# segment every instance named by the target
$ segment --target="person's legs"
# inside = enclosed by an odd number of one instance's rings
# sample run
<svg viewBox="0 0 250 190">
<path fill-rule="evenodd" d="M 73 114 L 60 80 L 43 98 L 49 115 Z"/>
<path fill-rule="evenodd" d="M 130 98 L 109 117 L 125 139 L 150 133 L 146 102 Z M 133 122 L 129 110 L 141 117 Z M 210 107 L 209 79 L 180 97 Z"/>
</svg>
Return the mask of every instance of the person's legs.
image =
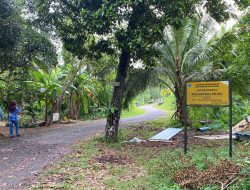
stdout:
<svg viewBox="0 0 250 190">
<path fill-rule="evenodd" d="M 13 132 L 13 121 L 9 120 L 9 125 L 10 137 L 14 137 Z"/>
<path fill-rule="evenodd" d="M 16 136 L 19 136 L 19 126 L 18 121 L 14 121 L 15 126 L 16 130 Z"/>
</svg>

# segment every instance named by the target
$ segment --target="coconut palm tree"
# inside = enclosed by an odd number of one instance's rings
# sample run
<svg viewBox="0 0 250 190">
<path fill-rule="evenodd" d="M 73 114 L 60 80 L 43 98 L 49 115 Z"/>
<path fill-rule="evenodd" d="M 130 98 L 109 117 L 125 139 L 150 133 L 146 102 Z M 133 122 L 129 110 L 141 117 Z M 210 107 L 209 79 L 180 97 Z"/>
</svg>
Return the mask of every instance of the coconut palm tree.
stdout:
<svg viewBox="0 0 250 190">
<path fill-rule="evenodd" d="M 186 117 L 183 111 L 183 106 L 185 83 L 190 80 L 202 80 L 210 75 L 214 75 L 213 79 L 220 76 L 220 72 L 224 70 L 224 66 L 219 64 L 214 68 L 213 57 L 218 55 L 222 49 L 229 48 L 231 47 L 231 42 L 233 38 L 233 34 L 225 32 L 218 37 L 218 31 L 216 28 L 216 23 L 212 18 L 207 15 L 200 16 L 191 20 L 186 20 L 184 26 L 178 29 L 168 26 L 165 31 L 165 38 L 161 43 L 157 44 L 157 48 L 159 51 L 160 55 L 157 59 L 156 65 L 150 69 L 137 69 L 130 73 L 130 78 L 127 84 L 127 89 L 126 93 L 125 104 L 132 100 L 138 93 L 146 89 L 150 85 L 158 85 L 160 84 L 170 89 L 174 94 L 176 98 L 176 115 L 183 123 Z"/>
</svg>

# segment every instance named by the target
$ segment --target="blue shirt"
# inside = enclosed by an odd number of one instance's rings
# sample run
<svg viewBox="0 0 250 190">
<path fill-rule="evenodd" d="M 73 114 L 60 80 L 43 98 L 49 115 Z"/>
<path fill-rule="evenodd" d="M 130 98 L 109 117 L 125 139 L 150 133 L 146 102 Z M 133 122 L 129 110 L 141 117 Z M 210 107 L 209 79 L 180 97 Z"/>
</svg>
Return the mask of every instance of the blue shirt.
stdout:
<svg viewBox="0 0 250 190">
<path fill-rule="evenodd" d="M 9 114 L 9 120 L 14 121 L 18 121 L 18 114 L 20 113 L 20 109 L 17 107 L 16 107 L 15 111 L 11 113 L 10 111 Z"/>
<path fill-rule="evenodd" d="M 0 119 L 3 120 L 3 112 L 1 108 L 0 109 Z"/>
</svg>

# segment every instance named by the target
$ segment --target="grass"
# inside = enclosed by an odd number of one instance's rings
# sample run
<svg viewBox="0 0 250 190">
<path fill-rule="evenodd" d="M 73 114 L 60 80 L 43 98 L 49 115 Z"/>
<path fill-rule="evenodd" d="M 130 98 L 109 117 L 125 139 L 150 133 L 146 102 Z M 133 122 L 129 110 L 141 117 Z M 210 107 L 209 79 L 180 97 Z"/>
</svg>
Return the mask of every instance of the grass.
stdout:
<svg viewBox="0 0 250 190">
<path fill-rule="evenodd" d="M 135 136 L 142 139 L 146 139 L 164 128 L 168 127 L 170 123 L 168 118 L 164 118 L 151 122 L 134 126 L 134 125 L 120 131 L 120 140 L 117 144 L 107 143 L 102 136 L 98 136 L 86 141 L 81 142 L 73 147 L 73 153 L 68 155 L 60 162 L 46 169 L 39 177 L 36 183 L 30 189 L 36 190 L 45 189 L 70 189 L 99 190 L 106 189 L 125 190 L 129 189 L 134 190 L 177 190 L 184 189 L 172 178 L 177 171 L 183 171 L 189 167 L 193 167 L 200 171 L 204 171 L 208 168 L 224 160 L 231 162 L 238 165 L 242 168 L 242 173 L 250 174 L 250 143 L 244 142 L 241 143 L 237 142 L 234 143 L 234 155 L 232 159 L 228 159 L 228 152 L 227 141 L 216 141 L 203 144 L 198 143 L 189 145 L 189 150 L 187 155 L 183 155 L 183 149 L 179 147 L 172 148 L 168 146 L 146 146 L 139 144 L 133 144 L 123 143 L 123 141 Z M 230 185 L 229 190 L 250 190 L 250 175 L 246 175 Z M 207 184 L 199 189 L 210 190 L 215 190 L 220 189 L 219 184 Z M 104 158 L 108 162 L 99 162 Z"/>
<path fill-rule="evenodd" d="M 123 110 L 122 113 L 121 117 L 124 118 L 133 117 L 141 115 L 145 113 L 146 112 L 142 109 L 137 107 L 133 107 L 132 109 L 128 110 Z"/>
<path fill-rule="evenodd" d="M 164 104 L 158 105 L 160 104 L 155 104 L 154 107 L 161 110 L 166 111 L 171 111 L 176 110 L 174 109 L 176 108 L 167 102 L 162 103 Z"/>
<path fill-rule="evenodd" d="M 142 115 L 146 112 L 144 110 L 140 108 L 135 106 L 136 105 L 133 105 L 129 107 L 129 109 L 122 110 L 122 114 L 121 117 L 124 118 L 134 117 L 137 116 Z M 86 114 L 82 117 L 80 118 L 84 120 L 89 120 L 102 119 L 106 118 L 106 112 L 99 112 L 101 113 L 96 113 L 92 115 L 93 114 L 88 115 L 88 113 L 86 116 Z"/>
</svg>

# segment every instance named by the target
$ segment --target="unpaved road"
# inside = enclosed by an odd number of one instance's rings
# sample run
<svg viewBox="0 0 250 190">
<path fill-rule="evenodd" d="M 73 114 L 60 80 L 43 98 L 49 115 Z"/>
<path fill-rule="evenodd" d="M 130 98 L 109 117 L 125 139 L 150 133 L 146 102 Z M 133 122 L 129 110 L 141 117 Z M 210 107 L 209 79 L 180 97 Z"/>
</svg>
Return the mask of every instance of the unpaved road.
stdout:
<svg viewBox="0 0 250 190">
<path fill-rule="evenodd" d="M 43 167 L 51 164 L 63 155 L 70 152 L 70 146 L 80 140 L 82 140 L 94 135 L 104 130 L 105 126 L 105 120 L 98 120 L 94 121 L 88 121 L 68 126 L 66 125 L 62 125 L 57 127 L 34 129 L 24 129 L 22 137 L 11 139 L 8 138 L 0 139 L 0 190 L 24 189 L 21 187 L 28 181 L 35 178 L 36 173 L 42 170 Z M 122 119 L 120 123 L 123 126 L 132 123 L 137 123 L 152 120 L 166 115 L 166 112 L 156 109 L 151 106 L 144 106 L 145 114 L 131 118 Z"/>
</svg>

